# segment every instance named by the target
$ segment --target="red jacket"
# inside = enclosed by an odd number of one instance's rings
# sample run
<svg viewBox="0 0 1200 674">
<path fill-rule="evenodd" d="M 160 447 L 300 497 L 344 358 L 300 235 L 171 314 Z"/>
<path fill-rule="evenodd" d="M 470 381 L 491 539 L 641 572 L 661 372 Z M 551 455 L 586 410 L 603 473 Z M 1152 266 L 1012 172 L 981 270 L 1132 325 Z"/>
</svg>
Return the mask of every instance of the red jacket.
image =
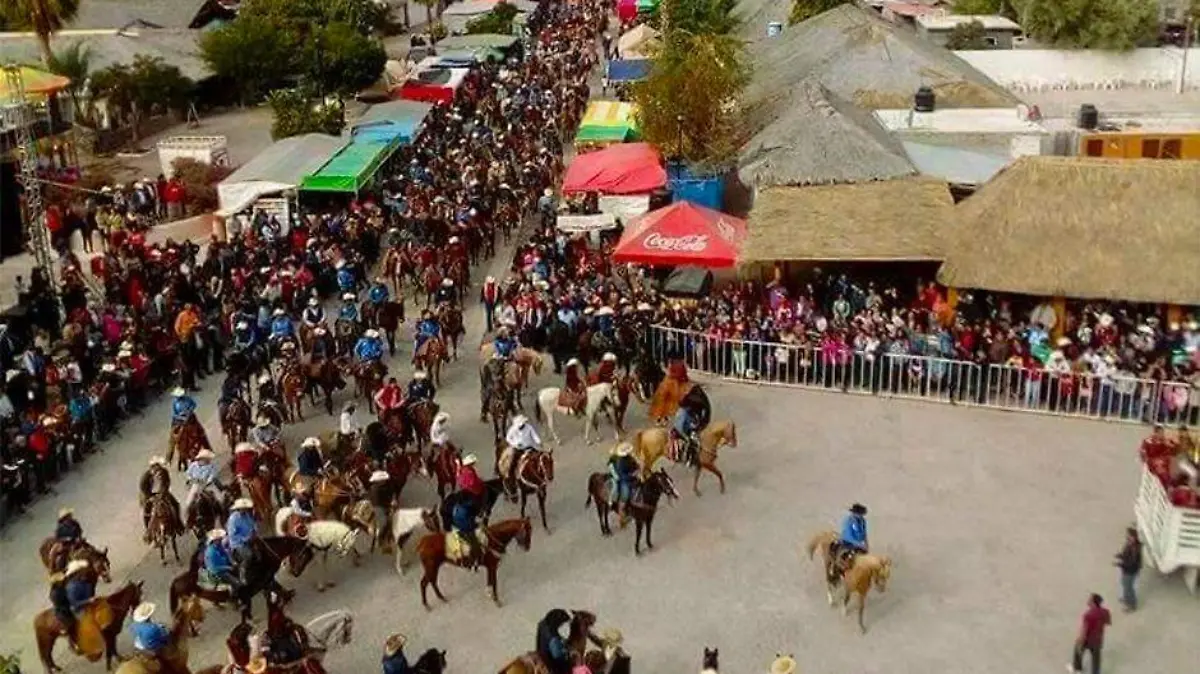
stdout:
<svg viewBox="0 0 1200 674">
<path fill-rule="evenodd" d="M 257 452 L 245 452 L 235 453 L 233 462 L 235 474 L 239 477 L 245 478 L 249 478 L 253 476 L 257 470 L 258 458 Z"/>
<path fill-rule="evenodd" d="M 456 480 L 456 484 L 458 489 L 466 492 L 478 497 L 482 497 L 485 494 L 486 486 L 483 481 L 478 475 L 473 466 L 461 466 L 458 470 Z"/>
<path fill-rule="evenodd" d="M 36 454 L 39 460 L 47 460 L 51 455 L 50 443 L 49 438 L 44 429 L 38 428 L 29 435 L 27 441 L 27 445 L 30 450 Z"/>
<path fill-rule="evenodd" d="M 398 385 L 384 385 L 375 395 L 374 400 L 377 406 L 382 410 L 394 409 L 400 407 L 403 401 L 403 393 Z"/>
</svg>

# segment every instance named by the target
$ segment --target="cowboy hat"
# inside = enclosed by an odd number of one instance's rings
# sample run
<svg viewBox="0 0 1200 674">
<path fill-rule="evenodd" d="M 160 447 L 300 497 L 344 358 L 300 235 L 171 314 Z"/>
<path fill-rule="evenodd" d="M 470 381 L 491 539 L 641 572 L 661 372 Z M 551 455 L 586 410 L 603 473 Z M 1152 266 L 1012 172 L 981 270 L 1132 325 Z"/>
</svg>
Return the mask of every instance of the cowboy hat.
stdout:
<svg viewBox="0 0 1200 674">
<path fill-rule="evenodd" d="M 769 671 L 770 674 L 796 674 L 798 670 L 796 660 L 791 656 L 779 655 L 773 662 Z"/>
<path fill-rule="evenodd" d="M 21 372 L 20 370 L 13 369 L 6 372 L 6 382 L 11 382 L 16 378 L 20 376 Z"/>
<path fill-rule="evenodd" d="M 850 509 L 851 512 L 858 515 L 868 515 L 868 508 L 860 503 L 854 503 Z"/>
<path fill-rule="evenodd" d="M 602 361 L 612 362 L 616 362 L 618 359 L 616 355 L 610 352 L 606 352 L 602 357 Z"/>
<path fill-rule="evenodd" d="M 245 509 L 253 509 L 255 504 L 248 498 L 243 497 L 235 500 L 231 507 L 232 510 Z"/>
<path fill-rule="evenodd" d="M 653 309 L 651 305 L 647 303 L 643 302 L 639 302 L 636 307 L 637 311 L 652 311 Z"/>
<path fill-rule="evenodd" d="M 616 455 L 620 457 L 626 457 L 631 456 L 632 452 L 632 447 L 630 443 L 626 442 L 621 442 L 616 448 Z"/>
<path fill-rule="evenodd" d="M 348 301 L 357 299 L 355 293 L 347 292 L 342 295 L 342 299 Z"/>
<path fill-rule="evenodd" d="M 596 316 L 608 316 L 613 315 L 614 311 L 611 307 L 607 306 L 603 306 L 596 311 Z"/>
<path fill-rule="evenodd" d="M 271 375 L 265 373 L 260 375 L 257 380 L 259 384 L 265 384 L 271 382 Z"/>
<path fill-rule="evenodd" d="M 82 570 L 88 569 L 90 565 L 87 560 L 79 559 L 75 560 L 71 560 L 67 565 L 64 574 L 66 576 L 70 576 Z"/>
<path fill-rule="evenodd" d="M 154 613 L 156 608 L 155 604 L 148 602 L 143 602 L 134 609 L 133 616 L 133 622 L 147 622 Z"/>
<path fill-rule="evenodd" d="M 256 420 L 256 426 L 261 427 L 265 427 L 270 425 L 270 420 L 266 416 L 260 415 Z"/>
<path fill-rule="evenodd" d="M 117 368 L 114 363 L 106 363 L 102 365 L 101 369 L 103 372 L 110 373 L 115 372 Z M 176 390 L 181 390 L 180 388 Z"/>
<path fill-rule="evenodd" d="M 424 379 L 428 376 L 424 370 L 416 370 L 413 375 L 414 379 Z"/>
<path fill-rule="evenodd" d="M 260 655 L 255 655 L 247 662 L 246 669 L 247 674 L 265 674 L 268 667 L 268 663 L 264 656 Z"/>
<path fill-rule="evenodd" d="M 167 466 L 165 459 L 161 456 L 153 456 L 149 459 L 148 464 L 150 466 L 157 466 L 155 465 L 163 466 Z"/>
<path fill-rule="evenodd" d="M 285 312 L 282 308 L 278 308 L 273 311 L 273 316 L 279 317 L 280 316 L 285 316 Z"/>
<path fill-rule="evenodd" d="M 527 424 L 529 420 L 524 414 L 519 414 L 514 416 L 512 420 L 512 426 L 522 426 Z"/>
<path fill-rule="evenodd" d="M 70 507 L 63 507 L 58 512 L 57 519 L 62 519 L 66 517 L 70 516 L 74 514 L 74 509 Z"/>
<path fill-rule="evenodd" d="M 40 419 L 40 423 L 44 426 L 50 426 L 55 425 L 59 422 L 57 418 L 49 415 L 43 415 Z"/>
<path fill-rule="evenodd" d="M 311 297 L 308 301 L 308 305 L 312 307 L 317 307 L 320 303 L 317 297 Z"/>
<path fill-rule="evenodd" d="M 1190 331 L 1194 331 L 1200 328 L 1200 324 L 1195 320 L 1190 320 L 1185 324 L 1185 328 Z"/>
<path fill-rule="evenodd" d="M 251 443 L 247 442 L 238 443 L 235 449 L 235 453 L 257 452 L 256 448 Z"/>
<path fill-rule="evenodd" d="M 218 527 L 210 530 L 207 535 L 207 539 L 210 541 L 215 541 L 223 539 L 226 535 L 226 531 L 223 529 Z"/>
<path fill-rule="evenodd" d="M 448 278 L 444 278 L 441 284 L 445 287 L 450 287 L 454 285 L 454 281 L 452 279 Z"/>
<path fill-rule="evenodd" d="M 365 332 L 365 336 L 372 339 L 377 338 L 381 335 L 378 331 L 374 329 L 370 329 Z"/>
<path fill-rule="evenodd" d="M 214 452 L 208 449 L 202 449 L 197 452 L 194 458 L 198 460 L 212 460 L 215 456 Z"/>
<path fill-rule="evenodd" d="M 448 242 L 451 244 L 455 244 L 459 242 L 459 237 L 455 236 L 451 236 L 453 237 L 450 237 Z"/>
<path fill-rule="evenodd" d="M 572 358 L 567 362 L 566 366 L 569 367 L 581 365 L 580 361 L 576 358 Z"/>
<path fill-rule="evenodd" d="M 406 645 L 407 639 L 403 634 L 396 633 L 388 637 L 385 643 L 385 655 L 389 656 L 393 655 L 402 649 Z"/>
<path fill-rule="evenodd" d="M 303 441 L 301 446 L 302 448 L 313 447 L 320 447 L 320 440 L 316 437 L 310 436 Z"/>
<path fill-rule="evenodd" d="M 1057 347 L 1064 347 L 1069 346 L 1073 341 L 1068 337 L 1062 336 L 1056 342 Z"/>
<path fill-rule="evenodd" d="M 314 333 L 318 335 L 323 335 L 327 332 L 325 328 L 320 326 L 318 326 L 314 329 Z"/>
<path fill-rule="evenodd" d="M 186 390 L 182 387 L 175 387 L 171 392 L 172 397 L 182 397 L 186 395 Z"/>
<path fill-rule="evenodd" d="M 469 466 L 473 465 L 477 463 L 477 456 L 474 453 L 468 454 L 463 458 L 462 463 L 463 466 Z"/>
<path fill-rule="evenodd" d="M 386 471 L 378 470 L 371 473 L 368 481 L 371 483 L 385 482 L 390 479 L 390 475 Z"/>
<path fill-rule="evenodd" d="M 1104 313 L 1099 316 L 1098 322 L 1100 326 L 1107 327 L 1111 326 L 1114 321 L 1112 314 Z"/>
<path fill-rule="evenodd" d="M 132 351 L 125 349 L 127 350 L 120 350 L 117 355 L 118 358 L 129 358 L 133 356 Z"/>
<path fill-rule="evenodd" d="M 342 408 L 343 412 L 352 412 L 356 409 L 356 405 L 353 401 L 349 401 L 344 404 Z"/>
</svg>

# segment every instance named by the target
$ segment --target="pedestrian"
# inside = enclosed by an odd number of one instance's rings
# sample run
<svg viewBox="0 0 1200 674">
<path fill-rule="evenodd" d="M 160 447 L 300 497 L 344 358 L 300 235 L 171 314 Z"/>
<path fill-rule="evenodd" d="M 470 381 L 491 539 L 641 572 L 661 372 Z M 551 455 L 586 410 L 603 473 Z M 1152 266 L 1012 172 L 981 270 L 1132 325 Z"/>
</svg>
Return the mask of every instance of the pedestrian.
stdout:
<svg viewBox="0 0 1200 674">
<path fill-rule="evenodd" d="M 1093 593 L 1089 598 L 1087 607 L 1082 616 L 1080 630 L 1074 646 L 1072 661 L 1067 667 L 1068 671 L 1077 674 L 1082 673 L 1082 664 L 1084 652 L 1091 653 L 1091 674 L 1100 674 L 1101 668 L 1101 655 L 1104 633 L 1107 626 L 1111 624 L 1111 615 L 1108 609 L 1103 607 L 1103 598 L 1099 595 Z"/>
<path fill-rule="evenodd" d="M 1116 556 L 1115 565 L 1120 569 L 1121 601 L 1125 612 L 1131 612 L 1137 609 L 1137 598 L 1135 590 L 1135 583 L 1142 566 L 1142 546 L 1136 527 L 1129 527 L 1126 531 L 1126 539 L 1123 547 Z"/>
</svg>

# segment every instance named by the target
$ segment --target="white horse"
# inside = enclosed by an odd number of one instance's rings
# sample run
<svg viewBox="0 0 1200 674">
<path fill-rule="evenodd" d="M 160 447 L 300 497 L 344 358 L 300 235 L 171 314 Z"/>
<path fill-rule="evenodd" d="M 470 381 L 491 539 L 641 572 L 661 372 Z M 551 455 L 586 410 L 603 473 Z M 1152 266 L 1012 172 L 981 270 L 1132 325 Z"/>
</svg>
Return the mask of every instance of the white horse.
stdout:
<svg viewBox="0 0 1200 674">
<path fill-rule="evenodd" d="M 349 610 L 342 609 L 329 612 L 312 620 L 305 626 L 310 638 L 310 643 L 318 653 L 318 659 L 326 653 L 350 645 L 352 638 L 353 617 Z"/>
<path fill-rule="evenodd" d="M 399 508 L 393 511 L 391 519 L 391 532 L 395 553 L 395 567 L 398 574 L 404 576 L 405 568 L 403 561 L 403 548 L 418 528 L 423 523 L 428 530 L 436 532 L 437 528 L 430 528 L 430 522 L 435 520 L 437 513 L 427 508 L 419 508 L 403 509 Z"/>
<path fill-rule="evenodd" d="M 333 587 L 334 583 L 326 580 L 327 574 L 328 555 L 332 550 L 340 557 L 350 556 L 355 567 L 361 563 L 361 557 L 356 544 L 361 531 L 336 520 L 314 520 L 306 523 L 307 534 L 304 538 L 315 551 L 321 554 L 321 575 L 316 585 L 318 591 L 322 592 L 329 587 Z M 289 505 L 277 510 L 274 520 L 277 534 L 281 536 L 290 536 L 286 524 L 293 511 Z"/>
<path fill-rule="evenodd" d="M 599 383 L 586 388 L 584 439 L 586 444 L 592 444 L 588 431 L 595 430 L 599 441 L 598 414 L 603 411 L 608 416 L 614 427 L 615 440 L 619 440 L 620 436 L 610 412 L 620 403 L 616 389 L 611 383 Z M 572 411 L 557 404 L 562 389 L 556 387 L 548 387 L 540 390 L 537 397 L 538 404 L 537 413 L 540 421 L 544 417 L 551 436 L 556 444 L 562 444 L 555 430 L 553 416 L 556 413 L 569 416 Z"/>
</svg>

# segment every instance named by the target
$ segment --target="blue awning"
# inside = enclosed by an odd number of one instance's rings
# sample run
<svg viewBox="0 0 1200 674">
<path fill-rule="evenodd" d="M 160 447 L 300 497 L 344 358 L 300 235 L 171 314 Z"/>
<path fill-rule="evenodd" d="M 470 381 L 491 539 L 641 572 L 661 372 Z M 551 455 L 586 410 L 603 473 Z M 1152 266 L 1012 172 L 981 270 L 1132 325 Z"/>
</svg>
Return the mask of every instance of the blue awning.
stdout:
<svg viewBox="0 0 1200 674">
<path fill-rule="evenodd" d="M 425 118 L 432 108 L 432 104 L 403 100 L 397 100 L 372 106 L 361 118 L 351 125 L 351 134 L 356 142 L 360 140 L 368 140 L 389 142 L 396 139 L 403 143 L 411 143 L 422 127 Z"/>
<path fill-rule="evenodd" d="M 646 78 L 650 72 L 651 64 L 650 60 L 615 60 L 608 63 L 608 79 L 612 82 L 629 82 L 641 80 Z"/>
</svg>

